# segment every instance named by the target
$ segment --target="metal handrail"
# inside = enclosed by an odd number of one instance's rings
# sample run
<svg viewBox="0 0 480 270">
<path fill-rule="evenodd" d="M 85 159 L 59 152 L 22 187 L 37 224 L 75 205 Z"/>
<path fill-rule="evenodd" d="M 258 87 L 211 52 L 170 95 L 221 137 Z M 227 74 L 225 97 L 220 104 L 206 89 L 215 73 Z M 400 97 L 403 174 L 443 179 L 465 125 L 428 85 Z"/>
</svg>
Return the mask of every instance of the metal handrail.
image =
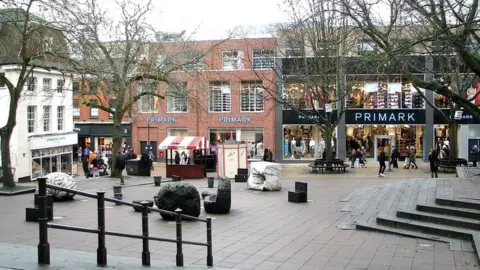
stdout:
<svg viewBox="0 0 480 270">
<path fill-rule="evenodd" d="M 105 197 L 105 191 L 99 191 L 95 194 L 77 190 L 70 189 L 46 183 L 46 178 L 38 178 L 39 228 L 38 264 L 50 264 L 50 245 L 48 241 L 48 228 L 58 229 L 88 233 L 94 233 L 98 235 L 97 264 L 103 266 L 107 266 L 107 253 L 105 235 L 138 239 L 142 239 L 143 244 L 142 253 L 142 266 L 150 266 L 150 261 L 149 240 L 176 243 L 177 250 L 176 257 L 176 266 L 183 266 L 183 244 L 202 246 L 207 247 L 207 266 L 213 266 L 212 241 L 212 219 L 208 217 L 204 219 L 182 214 L 182 210 L 178 209 L 174 212 L 153 208 L 148 206 L 149 202 L 144 201 L 139 204 L 127 202 L 112 198 Z M 90 198 L 97 199 L 98 228 L 94 229 L 83 227 L 65 225 L 52 223 L 48 223 L 47 208 L 47 200 L 46 189 L 49 188 Z M 142 234 L 140 235 L 105 230 L 105 201 L 116 203 L 118 205 L 123 205 L 135 207 L 142 207 Z M 149 236 L 148 217 L 149 211 L 175 216 L 176 224 L 176 239 L 161 238 Z M 192 220 L 205 222 L 207 231 L 207 243 L 188 241 L 184 241 L 182 237 L 182 218 L 187 218 Z"/>
</svg>

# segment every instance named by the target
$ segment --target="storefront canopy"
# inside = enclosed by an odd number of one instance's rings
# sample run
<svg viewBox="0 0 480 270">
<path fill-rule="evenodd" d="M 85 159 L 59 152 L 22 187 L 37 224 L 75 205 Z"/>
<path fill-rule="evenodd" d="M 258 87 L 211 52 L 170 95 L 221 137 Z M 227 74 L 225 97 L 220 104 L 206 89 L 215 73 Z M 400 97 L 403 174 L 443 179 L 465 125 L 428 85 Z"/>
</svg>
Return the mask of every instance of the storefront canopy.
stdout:
<svg viewBox="0 0 480 270">
<path fill-rule="evenodd" d="M 176 150 L 187 150 L 202 149 L 207 147 L 207 143 L 205 139 L 205 137 L 189 136 L 168 136 L 159 146 L 160 151 L 161 150 L 169 149 Z"/>
</svg>

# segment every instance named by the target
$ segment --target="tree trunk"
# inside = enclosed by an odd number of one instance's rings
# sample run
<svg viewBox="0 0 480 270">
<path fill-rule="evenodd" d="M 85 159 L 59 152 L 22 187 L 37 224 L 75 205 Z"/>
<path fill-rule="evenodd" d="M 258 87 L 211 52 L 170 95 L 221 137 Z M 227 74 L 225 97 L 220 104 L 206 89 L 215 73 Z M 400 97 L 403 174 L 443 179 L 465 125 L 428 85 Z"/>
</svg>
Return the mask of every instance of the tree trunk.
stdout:
<svg viewBox="0 0 480 270">
<path fill-rule="evenodd" d="M 3 186 L 8 187 L 15 187 L 14 175 L 12 171 L 11 159 L 10 146 L 10 141 L 13 131 L 13 127 L 8 129 L 8 124 L 4 128 L 0 129 L 1 151 L 1 160 L 3 176 L 2 175 Z"/>
<path fill-rule="evenodd" d="M 326 158 L 327 162 L 332 161 L 333 157 L 332 152 L 332 144 L 333 128 L 329 127 L 331 126 L 326 125 L 324 131 L 325 129 L 325 142 L 326 154 Z"/>
<path fill-rule="evenodd" d="M 449 160 L 453 160 L 457 159 L 458 137 L 458 125 L 455 120 L 449 122 L 449 130 L 448 134 L 449 138 L 449 150 L 450 148 L 449 155 Z"/>
<path fill-rule="evenodd" d="M 112 155 L 111 160 L 112 158 L 111 173 L 111 177 L 121 177 L 116 175 L 118 173 L 115 169 L 116 165 L 116 159 L 118 155 L 118 152 L 120 152 L 122 145 L 122 135 L 121 116 L 120 118 L 116 115 L 114 115 L 113 124 L 113 138 Z"/>
</svg>

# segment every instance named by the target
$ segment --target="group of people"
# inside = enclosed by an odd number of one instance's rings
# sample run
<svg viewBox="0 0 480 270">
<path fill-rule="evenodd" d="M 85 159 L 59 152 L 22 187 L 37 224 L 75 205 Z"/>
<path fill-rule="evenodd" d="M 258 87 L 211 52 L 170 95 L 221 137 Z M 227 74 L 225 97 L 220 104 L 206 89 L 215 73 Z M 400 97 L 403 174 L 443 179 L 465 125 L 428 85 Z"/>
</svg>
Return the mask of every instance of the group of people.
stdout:
<svg viewBox="0 0 480 270">
<path fill-rule="evenodd" d="M 429 153 L 428 160 L 430 164 L 430 170 L 432 178 L 438 178 L 439 156 L 437 150 L 432 148 Z M 416 162 L 416 156 L 415 147 L 413 146 L 407 149 L 407 153 L 404 164 L 404 169 L 408 169 L 413 168 L 418 169 Z M 386 167 L 386 163 L 388 159 L 385 152 L 383 147 L 382 147 L 378 156 L 379 168 L 378 176 L 383 178 Z M 400 154 L 398 150 L 393 146 L 391 155 L 390 156 L 389 169 L 390 171 L 393 165 L 393 168 L 398 168 L 398 159 L 400 158 Z"/>
<path fill-rule="evenodd" d="M 262 158 L 262 161 L 273 162 L 273 153 L 270 148 L 265 148 L 264 150 L 264 154 Z"/>
<path fill-rule="evenodd" d="M 101 176 L 108 175 L 108 170 L 107 172 L 109 166 L 108 159 L 105 155 L 99 155 L 89 149 L 89 147 L 85 147 L 83 150 L 79 148 L 79 153 L 81 153 L 80 157 L 82 162 L 82 167 L 86 178 L 93 177 L 97 177 Z"/>
<path fill-rule="evenodd" d="M 175 151 L 174 160 L 175 164 L 178 165 L 186 165 L 190 164 L 191 160 L 191 159 L 187 154 L 185 151 L 182 151 L 180 155 L 179 151 Z M 152 155 L 153 157 L 153 154 Z"/>
</svg>

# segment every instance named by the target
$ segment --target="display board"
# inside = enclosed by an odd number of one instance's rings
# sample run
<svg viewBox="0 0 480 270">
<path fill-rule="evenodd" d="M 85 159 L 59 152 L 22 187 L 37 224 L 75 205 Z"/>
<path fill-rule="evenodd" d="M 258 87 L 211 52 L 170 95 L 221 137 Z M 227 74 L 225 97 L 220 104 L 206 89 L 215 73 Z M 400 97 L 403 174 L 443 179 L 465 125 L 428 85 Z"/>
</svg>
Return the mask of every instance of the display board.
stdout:
<svg viewBox="0 0 480 270">
<path fill-rule="evenodd" d="M 247 157 L 248 159 L 247 150 L 247 144 L 222 144 L 218 145 L 217 154 L 217 177 L 227 177 L 233 179 L 237 173 L 237 168 L 248 168 Z"/>
</svg>

